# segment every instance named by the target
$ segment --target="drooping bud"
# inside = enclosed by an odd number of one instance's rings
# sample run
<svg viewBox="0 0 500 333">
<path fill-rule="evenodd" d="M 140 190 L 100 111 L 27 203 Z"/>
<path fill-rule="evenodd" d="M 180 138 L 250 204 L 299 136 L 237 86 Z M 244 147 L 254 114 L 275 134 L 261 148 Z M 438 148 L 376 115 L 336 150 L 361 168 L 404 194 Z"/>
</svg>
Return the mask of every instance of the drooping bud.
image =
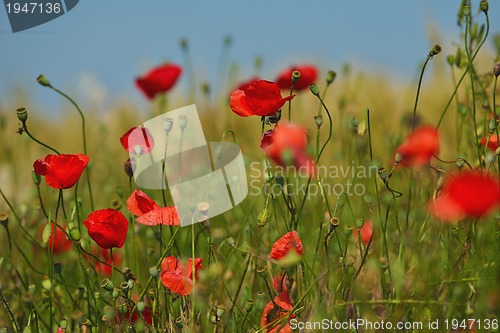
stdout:
<svg viewBox="0 0 500 333">
<path fill-rule="evenodd" d="M 334 82 L 335 79 L 337 74 L 335 71 L 331 70 L 327 72 L 326 80 L 327 84 L 328 85 L 329 85 Z"/>
<path fill-rule="evenodd" d="M 42 74 L 37 77 L 37 82 L 41 85 L 47 87 L 51 87 L 51 85 L 48 79 Z"/>
</svg>

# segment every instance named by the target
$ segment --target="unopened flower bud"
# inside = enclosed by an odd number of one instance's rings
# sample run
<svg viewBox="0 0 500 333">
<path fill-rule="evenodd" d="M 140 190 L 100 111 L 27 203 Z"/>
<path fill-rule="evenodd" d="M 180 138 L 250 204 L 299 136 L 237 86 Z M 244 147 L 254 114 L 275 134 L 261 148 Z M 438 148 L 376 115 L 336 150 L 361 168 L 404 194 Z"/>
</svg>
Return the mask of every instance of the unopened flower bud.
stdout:
<svg viewBox="0 0 500 333">
<path fill-rule="evenodd" d="M 37 82 L 43 86 L 47 87 L 51 87 L 51 85 L 48 79 L 42 74 L 37 77 Z"/>
<path fill-rule="evenodd" d="M 38 186 L 40 185 L 41 181 L 41 176 L 36 173 L 33 170 L 32 173 L 32 179 L 35 185 Z"/>
<path fill-rule="evenodd" d="M 447 63 L 451 66 L 453 66 L 455 63 L 455 57 L 453 55 L 449 55 L 447 58 Z"/>
<path fill-rule="evenodd" d="M 309 86 L 310 91 L 316 96 L 319 96 L 320 94 L 320 92 L 318 86 L 314 83 Z"/>
<path fill-rule="evenodd" d="M 403 159 L 403 155 L 402 154 L 398 152 L 397 154 L 396 152 L 395 159 L 395 163 L 397 164 L 401 163 Z"/>
<path fill-rule="evenodd" d="M 294 84 L 300 79 L 301 75 L 300 71 L 296 70 L 295 69 L 292 73 L 292 78 L 291 76 L 292 82 Z"/>
<path fill-rule="evenodd" d="M 490 119 L 489 124 L 489 129 L 490 133 L 493 133 L 496 129 L 498 126 L 498 121 L 495 119 Z"/>
<path fill-rule="evenodd" d="M 109 279 L 107 278 L 102 280 L 100 286 L 105 290 L 110 292 L 114 290 L 114 285 L 112 281 Z"/>
<path fill-rule="evenodd" d="M 323 120 L 323 119 L 322 115 L 319 115 L 314 117 L 314 120 L 316 124 L 318 129 L 322 126 Z"/>
<path fill-rule="evenodd" d="M 485 13 L 487 13 L 489 8 L 489 6 L 488 1 L 484 0 L 480 2 L 480 9 Z"/>
<path fill-rule="evenodd" d="M 331 70 L 327 72 L 326 80 L 327 84 L 328 85 L 329 85 L 334 82 L 335 79 L 337 74 L 335 71 Z"/>
<path fill-rule="evenodd" d="M 126 174 L 129 178 L 133 177 L 133 165 L 131 160 L 130 158 L 126 160 L 124 164 L 124 170 Z"/>
<path fill-rule="evenodd" d="M 17 116 L 17 117 L 23 124 L 27 121 L 28 115 L 27 110 L 24 108 L 19 108 L 16 110 Z"/>
<path fill-rule="evenodd" d="M 493 71 L 493 73 L 495 76 L 496 77 L 500 76 L 500 63 L 499 63 L 495 65 Z"/>
<path fill-rule="evenodd" d="M 260 227 L 264 227 L 268 221 L 270 216 L 268 208 L 264 208 L 258 216 L 257 221 L 257 225 Z"/>
<path fill-rule="evenodd" d="M 79 229 L 74 225 L 75 224 L 71 222 L 68 224 L 69 234 L 70 236 L 74 241 L 79 242 L 81 238 L 81 235 Z"/>
<path fill-rule="evenodd" d="M 434 44 L 434 45 L 430 51 L 429 54 L 430 57 L 433 57 L 440 53 L 442 51 L 442 47 L 438 44 Z"/>
</svg>

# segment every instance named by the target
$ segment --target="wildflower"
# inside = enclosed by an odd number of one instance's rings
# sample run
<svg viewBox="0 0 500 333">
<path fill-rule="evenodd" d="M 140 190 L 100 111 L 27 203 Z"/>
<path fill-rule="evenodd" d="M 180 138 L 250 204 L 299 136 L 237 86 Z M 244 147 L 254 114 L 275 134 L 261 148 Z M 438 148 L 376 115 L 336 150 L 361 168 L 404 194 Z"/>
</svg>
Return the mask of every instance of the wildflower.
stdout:
<svg viewBox="0 0 500 333">
<path fill-rule="evenodd" d="M 439 152 L 439 138 L 437 130 L 434 127 L 423 125 L 414 130 L 413 133 L 408 136 L 404 143 L 397 148 L 396 153 L 400 154 L 402 158 L 401 165 L 406 166 L 420 166 L 429 164 L 432 157 Z"/>
<path fill-rule="evenodd" d="M 151 134 L 147 128 L 137 127 L 133 127 L 126 132 L 120 139 L 122 146 L 129 152 L 137 154 L 137 147 L 141 148 L 140 149 L 140 153 L 148 153 L 153 149 L 154 145 L 154 140 Z"/>
<path fill-rule="evenodd" d="M 491 134 L 489 138 L 489 141 L 487 138 L 483 138 L 479 141 L 482 146 L 486 146 L 487 141 L 488 143 L 487 147 L 491 150 L 494 151 L 499 147 L 498 138 L 496 134 Z"/>
<path fill-rule="evenodd" d="M 373 232 L 373 225 L 372 221 L 368 221 L 370 220 L 364 222 L 362 227 L 358 229 L 361 236 L 361 238 L 365 244 L 366 246 L 370 240 L 372 236 Z M 357 228 L 353 228 L 353 235 L 357 240 L 358 238 L 358 230 Z"/>
<path fill-rule="evenodd" d="M 295 231 L 291 231 L 286 234 L 279 239 L 273 244 L 269 257 L 278 260 L 283 258 L 286 256 L 293 250 L 295 251 L 297 255 L 302 256 L 303 254 L 302 242 L 297 232 Z"/>
<path fill-rule="evenodd" d="M 193 265 L 192 258 L 189 258 L 185 267 L 175 256 L 170 256 L 163 259 L 161 266 L 162 267 L 161 280 L 164 286 L 175 293 L 185 296 L 191 293 L 192 289 L 193 271 L 192 272 Z M 195 276 L 198 277 L 198 271 L 203 268 L 202 262 L 202 258 L 195 258 L 194 267 L 195 265 Z"/>
<path fill-rule="evenodd" d="M 306 152 L 308 143 L 307 140 L 307 130 L 303 127 L 292 124 L 280 124 L 274 131 L 265 133 L 261 140 L 261 146 L 264 150 L 269 158 L 279 165 L 284 166 L 288 166 L 292 165 L 299 169 L 299 170 L 303 168 L 309 176 L 314 176 L 315 172 L 315 162 L 310 158 Z"/>
<path fill-rule="evenodd" d="M 102 249 L 109 249 L 115 247 L 121 248 L 125 241 L 128 229 L 128 222 L 124 215 L 119 211 L 112 209 L 103 209 L 92 212 L 88 215 L 87 220 L 82 221 L 87 228 L 89 235 Z"/>
<path fill-rule="evenodd" d="M 67 238 L 65 232 L 56 226 L 54 222 L 50 222 L 51 224 L 51 234 L 47 244 L 47 248 L 52 248 L 54 254 L 61 253 L 65 252 L 71 249 L 72 245 L 71 241 Z M 40 229 L 40 235 L 42 235 L 45 228 L 43 225 Z"/>
<path fill-rule="evenodd" d="M 293 333 L 289 323 L 283 323 L 284 319 L 288 317 L 290 312 L 293 308 L 290 299 L 288 291 L 282 291 L 279 295 L 275 297 L 273 301 L 267 303 L 263 311 L 261 319 L 261 327 L 266 328 L 268 333 Z M 291 315 L 290 318 L 294 318 L 294 315 Z"/>
<path fill-rule="evenodd" d="M 34 171 L 37 175 L 44 176 L 47 184 L 52 187 L 58 189 L 67 189 L 73 187 L 79 179 L 85 168 L 90 160 L 88 156 L 81 154 L 65 154 L 55 155 L 49 154 L 43 159 L 36 160 L 33 165 Z"/>
<path fill-rule="evenodd" d="M 300 77 L 294 84 L 294 90 L 300 91 L 301 90 L 307 89 L 310 85 L 316 81 L 318 74 L 317 67 L 310 65 L 301 65 L 299 66 L 293 66 L 280 72 L 276 81 L 280 89 L 290 89 L 292 86 L 292 75 L 294 71 L 300 72 Z"/>
<path fill-rule="evenodd" d="M 230 94 L 230 106 L 233 112 L 243 117 L 246 117 L 254 115 L 261 116 L 269 116 L 275 113 L 288 101 L 292 99 L 296 95 L 292 95 L 282 98 L 278 85 L 274 82 L 260 80 L 252 83 L 247 87 L 241 90 L 236 90 Z"/>
<path fill-rule="evenodd" d="M 478 218 L 488 214 L 496 208 L 500 206 L 500 181 L 489 174 L 481 171 L 474 170 L 461 173 L 453 177 L 446 179 L 438 196 L 429 202 L 429 208 L 430 212 L 440 219 L 448 221 L 456 221 L 468 216 Z"/>
<path fill-rule="evenodd" d="M 180 225 L 180 221 L 177 210 L 175 206 L 161 207 L 157 204 L 146 194 L 140 190 L 135 189 L 127 201 L 127 207 L 130 212 L 139 217 L 135 219 L 139 223 L 152 226 L 160 224 L 165 225 Z"/>
<path fill-rule="evenodd" d="M 145 76 L 137 78 L 135 82 L 137 86 L 145 95 L 149 99 L 153 99 L 157 94 L 162 93 L 168 92 L 175 84 L 180 76 L 182 72 L 182 68 L 175 64 L 167 64 L 154 68 L 148 72 Z"/>
</svg>

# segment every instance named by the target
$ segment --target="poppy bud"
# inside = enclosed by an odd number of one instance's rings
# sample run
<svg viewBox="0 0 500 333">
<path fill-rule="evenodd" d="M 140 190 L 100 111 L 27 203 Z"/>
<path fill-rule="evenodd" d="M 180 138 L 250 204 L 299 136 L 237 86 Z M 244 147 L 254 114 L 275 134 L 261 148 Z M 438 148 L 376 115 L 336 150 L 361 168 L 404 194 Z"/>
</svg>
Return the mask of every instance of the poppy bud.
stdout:
<svg viewBox="0 0 500 333">
<path fill-rule="evenodd" d="M 51 290 L 52 286 L 51 280 L 47 278 L 43 280 L 42 280 L 41 284 L 43 288 L 44 289 L 48 291 Z"/>
<path fill-rule="evenodd" d="M 292 83 L 294 84 L 300 79 L 301 75 L 300 71 L 296 70 L 295 69 L 292 73 Z"/>
<path fill-rule="evenodd" d="M 329 85 L 334 82 L 335 79 L 337 74 L 335 71 L 331 70 L 327 72 L 326 80 L 327 84 L 328 85 Z"/>
<path fill-rule="evenodd" d="M 447 58 L 447 61 L 450 66 L 453 66 L 455 63 L 455 57 L 453 55 L 449 55 Z"/>
<path fill-rule="evenodd" d="M 101 281 L 101 285 L 100 283 L 101 288 L 105 289 L 105 290 L 110 292 L 114 290 L 114 285 L 112 281 L 107 278 Z"/>
<path fill-rule="evenodd" d="M 171 130 L 173 126 L 173 119 L 171 118 L 165 118 L 164 121 L 163 127 L 166 133 L 168 134 Z"/>
<path fill-rule="evenodd" d="M 35 185 L 38 186 L 40 185 L 41 180 L 41 176 L 36 173 L 33 170 L 32 173 L 32 179 Z"/>
<path fill-rule="evenodd" d="M 430 58 L 431 57 L 435 57 L 434 56 L 439 54 L 440 52 L 441 54 L 442 48 L 439 44 L 434 44 L 434 45 L 429 53 Z"/>
<path fill-rule="evenodd" d="M 480 9 L 485 13 L 487 13 L 489 8 L 489 6 L 488 1 L 484 0 L 480 2 Z"/>
<path fill-rule="evenodd" d="M 126 160 L 124 164 L 124 170 L 126 174 L 129 178 L 133 177 L 133 165 L 131 160 L 130 158 Z"/>
<path fill-rule="evenodd" d="M 495 76 L 496 77 L 500 76 L 500 63 L 499 63 L 495 65 L 493 71 L 493 73 Z"/>
<path fill-rule="evenodd" d="M 403 159 L 403 155 L 400 153 L 396 153 L 395 158 L 395 163 L 397 164 L 401 163 Z"/>
<path fill-rule="evenodd" d="M 17 117 L 23 124 L 24 125 L 27 120 L 28 116 L 27 110 L 24 108 L 19 108 L 16 110 L 17 116 Z"/>
<path fill-rule="evenodd" d="M 498 126 L 498 121 L 494 119 L 490 119 L 489 124 L 489 129 L 490 133 L 493 133 L 496 129 Z"/>
<path fill-rule="evenodd" d="M 314 120 L 316 124 L 318 129 L 320 128 L 323 122 L 323 120 L 322 115 L 317 115 L 319 116 L 315 116 L 314 119 Z"/>
<path fill-rule="evenodd" d="M 51 87 L 51 85 L 48 79 L 42 74 L 37 77 L 37 82 L 43 86 L 47 87 Z"/>
<path fill-rule="evenodd" d="M 260 227 L 264 227 L 268 221 L 270 216 L 267 207 L 262 210 L 262 211 L 258 216 L 257 221 L 257 225 Z"/>
<path fill-rule="evenodd" d="M 68 225 L 69 230 L 69 234 L 72 239 L 77 242 L 79 242 L 81 238 L 81 235 L 79 230 L 71 221 Z"/>
<path fill-rule="evenodd" d="M 310 91 L 316 96 L 319 96 L 320 94 L 320 92 L 318 86 L 314 83 L 309 86 Z"/>
<path fill-rule="evenodd" d="M 9 222 L 9 218 L 8 213 L 4 212 L 0 212 L 0 224 L 1 224 L 5 227 L 7 227 Z"/>
</svg>

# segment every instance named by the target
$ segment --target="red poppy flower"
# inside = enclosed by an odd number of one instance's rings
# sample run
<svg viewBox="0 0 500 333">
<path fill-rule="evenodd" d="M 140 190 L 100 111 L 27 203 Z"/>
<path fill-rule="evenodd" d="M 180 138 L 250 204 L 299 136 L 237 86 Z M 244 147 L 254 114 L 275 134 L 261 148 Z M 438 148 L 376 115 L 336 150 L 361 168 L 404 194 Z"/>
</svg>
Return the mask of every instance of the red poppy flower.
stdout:
<svg viewBox="0 0 500 333">
<path fill-rule="evenodd" d="M 88 215 L 87 220 L 82 221 L 87 228 L 89 235 L 102 249 L 109 249 L 115 247 L 121 248 L 125 241 L 128 229 L 128 221 L 121 212 L 113 209 L 103 209 L 92 212 Z"/>
<path fill-rule="evenodd" d="M 136 149 L 140 146 L 140 153 L 146 153 L 150 152 L 153 148 L 154 144 L 154 140 L 151 134 L 147 128 L 137 127 L 133 127 L 126 132 L 120 139 L 122 146 L 129 152 L 133 153 L 137 153 Z"/>
<path fill-rule="evenodd" d="M 79 179 L 85 168 L 90 160 L 88 156 L 81 154 L 65 154 L 55 155 L 49 154 L 43 159 L 39 159 L 34 162 L 33 167 L 35 173 L 41 176 L 45 176 L 46 183 L 50 186 L 57 189 L 65 189 L 73 187 Z"/>
<path fill-rule="evenodd" d="M 162 260 L 162 266 L 161 280 L 164 286 L 173 292 L 184 296 L 190 294 L 192 290 L 192 284 L 193 274 L 192 267 L 193 265 L 192 258 L 189 258 L 185 267 L 175 256 L 170 256 Z M 203 268 L 202 262 L 202 258 L 195 258 L 195 264 L 194 262 L 196 278 L 198 278 L 198 271 Z"/>
<path fill-rule="evenodd" d="M 489 140 L 489 142 L 487 138 L 482 138 L 480 142 L 481 146 L 485 146 L 487 141 L 488 141 L 488 148 L 491 150 L 495 151 L 499 146 L 498 138 L 496 134 L 496 133 L 490 135 Z"/>
<path fill-rule="evenodd" d="M 140 216 L 135 220 L 139 223 L 146 225 L 152 226 L 160 224 L 173 226 L 180 225 L 180 221 L 177 210 L 175 206 L 161 207 L 156 204 L 149 196 L 140 190 L 135 189 L 127 201 L 127 208 L 133 215 Z"/>
<path fill-rule="evenodd" d="M 279 293 L 283 292 L 284 291 L 288 291 L 288 283 L 289 283 L 287 275 L 286 275 L 283 273 L 282 273 L 274 276 L 272 280 L 272 285 L 274 289 L 275 290 Z"/>
<path fill-rule="evenodd" d="M 373 232 L 373 225 L 372 221 L 368 220 L 369 221 L 365 221 L 362 227 L 359 231 L 361 238 L 365 244 L 366 245 L 369 241 L 372 236 Z M 353 230 L 353 235 L 357 240 L 358 238 L 358 229 L 356 228 L 354 229 Z"/>
<path fill-rule="evenodd" d="M 292 165 L 300 169 L 297 171 L 305 171 L 305 175 L 314 176 L 316 172 L 315 163 L 312 158 L 309 157 L 306 152 L 308 143 L 307 136 L 307 131 L 304 127 L 292 124 L 281 123 L 273 132 L 265 132 L 261 140 L 261 146 L 265 151 L 267 156 L 277 164 L 283 166 L 288 166 Z"/>
<path fill-rule="evenodd" d="M 450 221 L 456 221 L 468 216 L 479 218 L 491 212 L 496 208 L 500 206 L 500 181 L 487 173 L 480 171 L 468 171 L 459 174 L 446 180 L 441 189 L 440 195 L 429 203 L 430 212 L 442 220 Z"/>
<path fill-rule="evenodd" d="M 272 247 L 269 257 L 277 260 L 281 259 L 287 255 L 291 250 L 295 250 L 296 253 L 300 256 L 304 255 L 303 254 L 302 242 L 297 232 L 295 231 L 291 231 L 286 234 L 276 241 Z"/>
<path fill-rule="evenodd" d="M 175 84 L 180 76 L 182 72 L 182 68 L 175 64 L 166 64 L 155 68 L 149 71 L 144 77 L 140 77 L 135 80 L 136 84 L 139 89 L 143 92 L 148 99 L 153 99 L 156 95 L 160 93 L 164 93 L 170 90 Z"/>
<path fill-rule="evenodd" d="M 436 128 L 424 125 L 419 127 L 413 131 L 413 133 L 408 136 L 404 143 L 397 148 L 396 153 L 401 154 L 402 158 L 400 165 L 407 166 L 420 166 L 429 164 L 431 158 L 439 152 L 439 136 Z"/>
<path fill-rule="evenodd" d="M 292 85 L 292 73 L 296 70 L 300 72 L 300 78 L 295 82 L 294 86 L 294 90 L 299 91 L 307 88 L 316 81 L 318 74 L 317 67 L 310 65 L 302 65 L 298 66 L 293 66 L 280 72 L 276 81 L 280 89 L 291 89 Z"/>
<path fill-rule="evenodd" d="M 112 276 L 112 266 L 117 267 L 121 264 L 122 260 L 122 256 L 118 251 L 113 251 L 113 266 L 112 263 L 110 253 L 108 250 L 101 248 L 97 251 L 93 251 L 94 255 L 99 258 L 103 262 L 100 262 L 92 258 L 90 259 L 94 260 L 94 267 L 97 272 L 105 276 Z"/>
<path fill-rule="evenodd" d="M 261 79 L 257 76 L 253 76 L 248 80 L 240 83 L 235 90 L 244 90 L 248 88 L 249 86 L 255 82 L 260 80 Z"/>
<path fill-rule="evenodd" d="M 261 116 L 267 116 L 272 115 L 278 111 L 286 102 L 292 99 L 296 95 L 292 95 L 282 98 L 280 91 L 276 83 L 264 80 L 260 80 L 252 83 L 247 87 L 243 89 L 234 91 L 230 97 L 230 106 L 233 112 L 243 117 L 246 117 L 254 115 Z"/>
<path fill-rule="evenodd" d="M 66 236 L 65 232 L 59 228 L 55 226 L 54 222 L 51 222 L 52 228 L 50 237 L 47 244 L 47 248 L 53 248 L 53 254 L 61 253 L 65 252 L 72 248 L 72 243 Z M 42 235 L 45 228 L 43 225 L 40 230 L 40 235 Z M 55 229 L 55 234 L 54 232 Z"/>
<path fill-rule="evenodd" d="M 268 333 L 291 333 L 293 332 L 290 326 L 290 323 L 285 323 L 283 322 L 288 316 L 293 307 L 290 300 L 289 294 L 286 290 L 278 294 L 273 301 L 267 303 L 263 311 L 261 319 L 261 327 L 266 329 Z M 294 318 L 294 315 L 291 315 L 290 318 Z"/>
<path fill-rule="evenodd" d="M 136 309 L 132 315 L 129 313 L 133 310 L 132 309 L 130 305 L 127 305 L 127 310 L 125 314 L 123 314 L 117 309 L 115 317 L 115 321 L 117 325 L 122 325 L 126 323 L 127 324 L 132 325 L 136 323 L 139 318 L 139 314 Z M 140 313 L 141 318 L 143 318 L 146 324 L 151 325 L 152 323 L 152 316 L 151 309 L 147 306 L 145 306 L 144 310 L 141 315 Z"/>
</svg>

